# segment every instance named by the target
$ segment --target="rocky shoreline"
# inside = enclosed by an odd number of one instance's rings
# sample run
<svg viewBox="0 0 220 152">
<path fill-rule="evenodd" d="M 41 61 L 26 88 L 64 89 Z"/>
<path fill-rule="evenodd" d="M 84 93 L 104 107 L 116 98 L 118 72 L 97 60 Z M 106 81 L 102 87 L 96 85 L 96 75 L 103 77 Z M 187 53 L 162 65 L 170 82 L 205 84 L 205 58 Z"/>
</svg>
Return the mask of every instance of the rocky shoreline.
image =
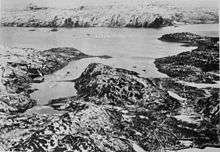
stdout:
<svg viewBox="0 0 220 152">
<path fill-rule="evenodd" d="M 136 5 L 132 6 L 123 4 L 125 5 L 118 5 L 96 6 L 81 6 L 71 9 L 59 9 L 44 7 L 33 6 L 26 8 L 28 9 L 20 10 L 6 11 L 2 12 L 1 23 L 2 26 L 31 27 L 49 27 L 53 28 L 62 27 L 122 27 L 134 27 L 138 28 L 142 27 L 147 28 L 156 28 L 178 24 L 202 24 L 219 23 L 218 9 L 196 8 L 198 7 L 188 8 L 176 7 L 168 5 L 150 4 Z"/>
<path fill-rule="evenodd" d="M 215 81 L 219 81 L 219 76 L 215 74 L 209 72 L 213 72 L 213 71 L 218 73 L 219 69 L 219 38 L 217 37 L 213 38 L 207 37 L 203 37 L 195 34 L 189 33 L 172 33 L 174 34 L 170 34 L 164 35 L 160 38 L 159 39 L 164 41 L 184 43 L 190 46 L 195 46 L 199 47 L 191 51 L 181 53 L 177 55 L 161 58 L 155 60 L 155 64 L 157 68 L 158 68 L 160 72 L 165 73 L 169 76 L 172 77 L 189 82 L 206 83 L 215 83 Z"/>
<path fill-rule="evenodd" d="M 74 60 L 78 60 L 84 58 L 92 57 L 94 56 L 87 55 L 73 48 L 55 48 L 43 51 L 41 51 L 29 48 L 25 48 L 21 49 L 17 48 L 12 49 L 3 47 L 1 49 L 1 73 L 0 71 L 1 77 L 0 87 L 1 89 L 1 104 L 0 111 L 6 113 L 18 113 L 23 112 L 32 107 L 36 104 L 36 101 L 32 100 L 29 95 L 34 90 L 31 90 L 30 85 L 32 83 L 39 83 L 43 81 L 43 76 L 54 72 L 62 68 L 67 65 L 70 61 Z M 109 58 L 109 56 L 98 56 L 104 58 Z"/>
<path fill-rule="evenodd" d="M 217 39 L 198 36 L 190 33 L 176 33 L 162 36 L 161 40 L 182 42 L 199 47 L 191 52 L 185 52 L 174 56 L 156 59 L 155 63 L 159 71 L 168 74 L 171 78 L 146 78 L 140 77 L 138 73 L 131 71 L 112 67 L 98 63 L 92 63 L 86 68 L 79 78 L 73 80 L 77 92 L 77 96 L 51 100 L 47 105 L 58 111 L 62 111 L 51 115 L 47 114 L 27 113 L 23 113 L 28 109 L 36 105 L 36 101 L 30 98 L 31 89 L 29 84 L 33 82 L 39 83 L 43 80 L 42 76 L 53 72 L 63 67 L 73 60 L 91 57 L 73 48 L 55 48 L 43 51 L 32 49 L 6 48 L 2 47 L 0 57 L 1 61 L 0 104 L 0 151 L 12 151 L 16 152 L 23 151 L 55 151 L 61 151 L 120 152 L 172 150 L 176 150 L 194 147 L 201 148 L 208 146 L 220 147 L 220 143 L 219 132 L 220 134 L 219 121 L 220 110 L 219 105 L 219 88 L 198 88 L 184 85 L 178 81 L 183 80 L 188 82 L 211 83 L 215 83 L 219 78 L 216 73 L 219 65 L 219 52 Z M 99 56 L 107 59 L 110 56 Z"/>
</svg>

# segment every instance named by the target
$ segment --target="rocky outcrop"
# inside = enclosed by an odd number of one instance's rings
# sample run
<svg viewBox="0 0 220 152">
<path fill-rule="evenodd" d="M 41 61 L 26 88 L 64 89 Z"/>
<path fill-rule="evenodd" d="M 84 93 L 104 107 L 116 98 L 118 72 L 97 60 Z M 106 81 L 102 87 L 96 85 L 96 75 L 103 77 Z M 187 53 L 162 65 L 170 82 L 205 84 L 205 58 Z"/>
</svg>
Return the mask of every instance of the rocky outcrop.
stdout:
<svg viewBox="0 0 220 152">
<path fill-rule="evenodd" d="M 38 116 L 27 116 L 23 117 L 2 119 L 5 123 L 1 125 L 2 138 L 6 140 L 1 144 L 11 147 L 9 149 L 13 151 L 56 151 L 75 150 L 80 151 L 84 150 L 91 151 L 107 151 L 111 152 L 120 151 L 136 151 L 134 144 L 138 145 L 144 149 L 150 151 L 160 149 L 163 147 L 172 148 L 176 143 L 176 137 L 171 134 L 165 120 L 166 114 L 173 113 L 180 103 L 171 97 L 166 93 L 154 86 L 149 79 L 140 78 L 137 73 L 121 69 L 115 69 L 111 67 L 100 64 L 90 64 L 80 77 L 76 81 L 76 85 L 79 95 L 76 97 L 53 100 L 50 105 L 56 105 L 54 107 L 59 110 L 66 111 L 63 115 L 46 116 L 42 117 Z M 19 136 L 8 137 L 11 132 Z M 158 128 L 155 128 L 163 121 L 164 125 Z M 63 103 L 61 106 L 57 106 L 58 101 Z M 41 120 L 40 124 L 36 123 Z M 159 110 L 164 111 L 163 114 Z M 163 141 L 163 145 L 159 144 Z M 7 126 L 11 126 L 9 129 Z"/>
<path fill-rule="evenodd" d="M 29 95 L 32 91 L 30 88 L 30 83 L 35 82 L 40 82 L 44 80 L 38 78 L 44 75 L 49 74 L 63 67 L 68 64 L 72 60 L 77 60 L 82 58 L 93 57 L 85 54 L 84 54 L 77 50 L 73 48 L 55 48 L 43 51 L 40 51 L 32 49 L 23 49 L 15 48 L 11 49 L 2 47 L 1 49 L 0 62 L 1 62 L 0 69 L 1 80 L 0 85 L 0 112 L 13 113 L 23 112 L 26 110 L 36 105 L 36 101 L 32 100 Z"/>
<path fill-rule="evenodd" d="M 206 119 L 206 121 L 210 123 L 211 125 L 216 126 L 216 130 L 220 130 L 220 128 L 218 126 L 220 123 L 219 117 L 220 117 L 220 104 L 219 94 L 220 90 L 218 89 L 211 89 L 210 91 L 210 95 L 208 97 L 204 98 L 200 98 L 196 103 L 196 104 L 195 108 L 198 113 L 203 114 Z"/>
<path fill-rule="evenodd" d="M 11 11 L 7 11 L 3 13 L 1 20 L 1 25 L 6 26 L 29 27 L 136 27 L 157 28 L 165 26 L 169 26 L 174 24 L 183 23 L 197 24 L 214 23 L 218 23 L 218 9 L 196 8 L 189 8 L 175 7 L 168 5 L 161 5 L 156 3 L 154 4 L 130 5 L 115 5 L 93 6 L 82 6 L 70 9 L 47 8 L 34 6 L 29 6 L 27 10 Z"/>
<path fill-rule="evenodd" d="M 37 104 L 35 100 L 31 99 L 29 95 L 32 91 L 29 84 L 43 79 L 38 78 L 56 71 L 67 65 L 70 61 L 90 57 L 94 57 L 85 54 L 73 48 L 55 48 L 43 51 L 36 50 L 31 48 L 27 49 L 0 47 L 1 52 L 0 57 L 1 66 L 0 71 L 1 76 L 0 89 L 0 147 L 0 151 L 47 151 L 53 149 L 53 151 L 58 151 L 68 149 L 70 145 L 77 144 L 71 148 L 77 150 L 91 148 L 95 151 L 100 151 L 96 144 L 94 143 L 93 138 L 88 137 L 88 134 L 79 134 L 77 135 L 71 131 L 69 132 L 65 130 L 72 127 L 68 123 L 63 125 L 63 127 L 57 128 L 57 123 L 67 122 L 63 119 L 68 119 L 69 121 L 70 115 L 75 116 L 76 113 L 70 113 L 62 116 L 58 115 L 53 116 L 37 114 L 23 114 L 26 110 L 31 108 Z M 108 141 L 109 146 L 120 142 L 118 149 L 123 149 L 127 146 L 128 151 L 130 151 L 126 143 L 117 139 L 111 138 L 112 142 Z M 87 119 L 89 113 L 94 112 L 99 110 L 95 105 L 91 105 L 89 111 L 84 111 L 85 115 L 84 119 Z M 103 116 L 104 111 L 100 109 L 98 117 Z M 99 142 L 100 138 L 94 135 L 96 142 Z M 66 149 L 64 145 L 60 146 L 60 143 L 64 143 L 67 142 Z M 53 139 L 60 135 L 60 138 L 55 141 Z M 109 56 L 99 56 L 102 58 L 109 58 Z M 78 132 L 84 128 L 80 126 Z M 79 119 L 74 117 L 73 122 Z M 59 130 L 53 131 L 51 127 Z M 73 124 L 77 127 L 77 121 Z M 100 124 L 105 121 L 100 120 Z M 49 136 L 48 131 L 52 131 Z M 45 145 L 47 140 L 49 145 Z M 105 140 L 102 144 L 107 144 Z M 84 127 L 87 126 L 86 121 Z M 66 131 L 66 135 L 62 133 Z M 22 146 L 19 144 L 22 143 Z"/>
<path fill-rule="evenodd" d="M 151 79 L 139 77 L 138 73 L 122 69 L 118 69 L 98 63 L 93 63 L 88 66 L 78 79 L 74 80 L 78 94 L 76 96 L 52 100 L 49 105 L 63 113 L 50 115 L 44 114 L 30 114 L 8 115 L 1 113 L 0 118 L 0 141 L 1 149 L 13 151 L 91 151 L 127 152 L 138 151 L 158 151 L 162 149 L 172 150 L 190 147 L 201 147 L 207 144 L 218 144 L 217 129 L 212 127 L 210 123 L 203 124 L 203 119 L 197 123 L 186 122 L 175 117 L 181 112 L 180 109 L 184 109 L 182 99 L 177 98 L 168 91 L 172 91 L 177 93 L 190 103 L 189 107 L 197 103 L 202 107 L 203 101 L 194 102 L 197 97 L 205 101 L 214 99 L 210 95 L 210 98 L 206 96 L 207 91 L 190 87 L 186 87 L 169 79 Z M 59 54 L 59 49 L 55 49 L 53 53 L 63 56 L 63 54 Z M 184 144 L 185 139 L 191 141 L 190 145 Z M 44 52 L 47 57 L 50 50 Z M 71 56 L 68 51 L 67 49 L 66 56 Z M 201 109 L 198 109 L 197 112 L 202 114 Z"/>
<path fill-rule="evenodd" d="M 199 82 L 212 83 L 215 81 L 219 80 L 219 76 L 207 72 L 212 71 L 218 71 L 219 69 L 219 53 L 218 38 L 212 38 L 202 37 L 194 34 L 188 33 L 173 33 L 175 34 L 170 34 L 162 36 L 163 37 L 159 38 L 165 41 L 171 41 L 188 43 L 190 45 L 194 45 L 198 46 L 198 48 L 188 52 L 184 52 L 177 55 L 161 58 L 155 60 L 156 67 L 162 72 L 167 74 L 168 76 L 180 79 L 181 80 L 192 82 Z"/>
<path fill-rule="evenodd" d="M 174 33 L 162 35 L 160 38 L 157 38 L 162 41 L 171 42 L 175 42 L 188 44 L 190 46 L 200 46 L 202 43 L 207 45 L 214 46 L 218 47 L 219 46 L 215 43 L 219 41 L 219 38 L 217 37 L 208 37 L 202 36 L 188 32 L 183 32 L 181 33 Z"/>
<path fill-rule="evenodd" d="M 165 78 L 161 79 L 157 78 L 153 78 L 152 81 L 156 85 L 161 89 L 168 92 L 173 97 L 179 100 L 181 104 L 178 113 L 175 117 L 178 120 L 184 122 L 184 125 L 180 128 L 177 126 L 173 128 L 179 128 L 182 133 L 186 133 L 186 137 L 189 138 L 191 137 L 184 131 L 187 131 L 185 127 L 187 126 L 189 134 L 192 133 L 195 139 L 194 142 L 199 148 L 205 148 L 206 146 L 215 147 L 219 147 L 220 143 L 220 139 L 217 133 L 220 131 L 219 124 L 220 109 L 219 104 L 219 88 L 202 88 L 200 89 L 195 87 L 187 86 L 169 78 Z M 191 132 L 193 129 L 196 132 Z"/>
<path fill-rule="evenodd" d="M 191 45 L 197 45 L 197 43 L 198 41 L 203 39 L 207 40 L 209 38 L 200 36 L 199 35 L 188 32 L 183 32 L 181 33 L 174 33 L 162 35 L 159 39 L 160 40 L 168 42 L 174 42 L 185 43 L 189 43 Z"/>
<path fill-rule="evenodd" d="M 1 124 L 1 133 L 5 133 L 4 134 L 3 138 L 9 140 L 2 141 L 4 145 L 7 145 L 11 151 L 39 151 L 43 152 L 50 151 L 87 151 L 91 152 L 112 151 L 123 151 L 127 152 L 134 151 L 132 147 L 129 145 L 128 140 L 123 139 L 119 138 L 111 132 L 114 125 L 117 121 L 116 116 L 113 112 L 110 111 L 108 107 L 100 106 L 95 105 L 90 103 L 83 103 L 81 100 L 78 104 L 85 105 L 85 108 L 79 109 L 76 107 L 65 114 L 61 115 L 46 116 L 38 115 L 28 116 L 28 115 L 17 117 L 7 117 L 7 119 L 3 118 L 4 124 Z M 14 132 L 14 136 L 9 138 L 9 135 Z"/>
<path fill-rule="evenodd" d="M 174 81 L 168 78 L 166 79 L 148 79 L 139 77 L 137 73 L 121 69 L 115 69 L 111 67 L 100 64 L 90 64 L 88 67 L 76 81 L 76 88 L 78 92 L 78 96 L 76 97 L 53 100 L 51 102 L 51 106 L 58 110 L 65 110 L 65 111 L 88 108 L 87 106 L 80 103 L 85 102 L 93 103 L 101 106 L 105 105 L 110 106 L 117 111 L 116 115 L 121 116 L 122 114 L 123 119 L 115 118 L 116 119 L 121 120 L 116 123 L 122 127 L 125 122 L 122 120 L 126 120 L 126 128 L 120 128 L 120 133 L 128 139 L 134 141 L 145 150 L 148 151 L 157 150 L 162 148 L 175 149 L 186 147 L 181 141 L 184 140 L 194 140 L 190 146 L 196 146 L 201 147 L 208 143 L 219 143 L 219 140 L 217 136 L 218 129 L 215 127 L 211 127 L 212 123 L 210 121 L 208 124 L 204 118 L 202 112 L 199 119 L 198 114 L 194 114 L 195 118 L 192 118 L 192 122 L 187 122 L 183 120 L 180 120 L 174 116 L 183 113 L 181 109 L 186 109 L 185 114 L 188 113 L 187 117 L 192 117 L 193 113 L 191 107 L 199 107 L 196 101 L 194 100 L 201 99 L 208 101 L 205 90 L 185 86 Z M 175 92 L 183 98 L 177 98 L 170 93 L 168 93 L 171 91 Z M 160 133 L 159 134 L 152 128 L 157 128 Z M 186 100 L 186 105 L 182 104 L 183 100 Z M 198 119 L 202 120 L 195 124 Z M 156 132 L 154 135 L 149 132 Z M 161 141 L 165 145 L 160 145 Z M 81 102 L 77 102 L 80 98 Z M 205 127 L 210 126 L 210 129 Z M 139 132 L 139 134 L 133 134 Z"/>
<path fill-rule="evenodd" d="M 174 112 L 180 103 L 152 84 L 150 80 L 138 77 L 137 73 L 121 69 L 115 69 L 111 67 L 100 64 L 91 64 L 76 81 L 79 95 L 76 97 L 62 99 L 57 101 L 62 102 L 63 106 L 54 106 L 55 108 L 67 112 L 64 114 L 50 116 L 44 115 L 21 115 L 13 116 L 2 114 L 0 127 L 1 133 L 1 145 L 8 148 L 12 151 L 61 151 L 72 150 L 81 151 L 85 150 L 90 151 L 107 151 L 111 152 L 120 151 L 136 151 L 134 144 L 139 145 L 147 150 L 161 149 L 160 140 L 163 140 L 164 146 L 171 147 L 175 142 L 175 136 L 167 136 L 168 139 L 164 140 L 167 133 L 161 134 L 157 130 L 154 134 L 155 126 L 161 122 L 166 114 Z M 164 110 L 168 110 L 164 113 L 159 114 L 159 110 Z M 51 105 L 57 104 L 57 102 L 52 101 Z M 153 113 L 158 113 L 158 115 L 154 115 Z M 13 132 L 14 136 L 10 136 Z M 148 137 L 144 136 L 148 133 Z M 153 119 L 148 120 L 148 117 Z M 143 121 L 143 124 L 138 122 Z M 163 131 L 163 128 L 158 129 Z M 151 126 L 152 120 L 154 122 Z M 153 147 L 151 145 L 155 143 Z"/>
<path fill-rule="evenodd" d="M 219 127 L 219 119 L 220 115 L 219 98 L 219 88 L 212 88 L 204 87 L 200 89 L 195 87 L 187 86 L 179 81 L 180 80 L 197 83 L 215 83 L 215 81 L 219 81 L 219 75 L 217 74 L 219 71 L 219 46 L 218 44 L 219 38 L 204 37 L 190 33 L 174 33 L 172 34 L 167 34 L 162 36 L 160 40 L 171 42 L 177 42 L 184 43 L 190 46 L 197 46 L 197 49 L 188 52 L 184 52 L 177 55 L 161 58 L 155 60 L 155 64 L 159 71 L 164 73 L 173 78 L 159 79 L 153 79 L 152 81 L 163 90 L 170 92 L 170 95 L 177 98 L 182 101 L 181 106 L 179 110 L 179 115 L 175 116 L 178 120 L 184 121 L 187 125 L 187 123 L 191 124 L 189 128 L 193 129 L 193 123 L 199 124 L 195 129 L 198 134 L 202 135 L 209 136 L 209 141 L 206 140 L 206 137 L 200 137 L 200 139 L 193 142 L 201 148 L 208 146 L 219 147 L 220 143 L 219 137 L 216 133 L 220 132 Z"/>
<path fill-rule="evenodd" d="M 163 108 L 167 108 L 171 110 L 178 107 L 178 103 L 167 95 L 165 92 L 163 92 L 153 85 L 151 81 L 147 79 L 140 78 L 137 73 L 130 71 L 122 69 L 115 69 L 109 66 L 104 66 L 101 64 L 90 64 L 87 68 L 82 74 L 75 82 L 75 87 L 77 90 L 77 95 L 86 99 L 89 98 L 108 99 L 108 104 L 116 106 L 137 105 L 141 105 L 146 108 L 152 109 L 156 108 L 158 110 L 162 110 Z M 99 100 L 102 102 L 105 102 L 105 100 Z M 105 103 L 98 103 L 103 104 Z"/>
<path fill-rule="evenodd" d="M 187 86 L 181 83 L 176 81 L 169 78 L 163 78 L 161 79 L 157 78 L 153 78 L 152 80 L 155 85 L 159 86 L 159 88 L 165 91 L 171 91 L 181 97 L 180 100 L 185 100 L 187 103 L 187 105 L 193 107 L 197 113 L 201 117 L 205 117 L 206 120 L 209 121 L 213 122 L 214 125 L 217 125 L 219 122 L 219 118 L 218 120 L 220 110 L 219 105 L 219 88 L 198 88 L 190 86 Z"/>
</svg>

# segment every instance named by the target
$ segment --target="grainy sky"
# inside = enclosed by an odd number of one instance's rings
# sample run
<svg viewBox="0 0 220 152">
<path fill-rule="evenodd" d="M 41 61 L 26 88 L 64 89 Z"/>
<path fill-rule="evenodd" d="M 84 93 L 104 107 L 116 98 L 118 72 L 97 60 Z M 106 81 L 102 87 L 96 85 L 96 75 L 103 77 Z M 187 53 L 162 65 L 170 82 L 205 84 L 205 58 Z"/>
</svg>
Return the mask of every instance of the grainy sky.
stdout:
<svg viewBox="0 0 220 152">
<path fill-rule="evenodd" d="M 119 4 L 124 4 L 131 5 L 147 3 L 151 2 L 160 3 L 167 3 L 174 5 L 189 7 L 193 6 L 194 8 L 195 6 L 202 7 L 218 7 L 218 1 L 220 0 L 1 0 L 1 9 L 21 9 L 28 5 L 31 2 L 38 5 L 39 6 L 56 7 L 63 8 L 74 8 L 83 5 L 100 5 Z"/>
</svg>

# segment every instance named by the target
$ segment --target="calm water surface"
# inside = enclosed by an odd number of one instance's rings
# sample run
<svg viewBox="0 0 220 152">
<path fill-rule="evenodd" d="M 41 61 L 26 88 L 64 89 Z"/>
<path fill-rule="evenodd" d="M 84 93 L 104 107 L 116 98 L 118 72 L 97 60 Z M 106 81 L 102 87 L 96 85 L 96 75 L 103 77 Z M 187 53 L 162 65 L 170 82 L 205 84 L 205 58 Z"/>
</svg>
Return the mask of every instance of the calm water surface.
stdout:
<svg viewBox="0 0 220 152">
<path fill-rule="evenodd" d="M 75 28 L 69 29 L 61 28 L 56 32 L 50 32 L 50 28 L 30 28 L 8 27 L 0 27 L 0 45 L 3 45 L 11 47 L 22 47 L 37 48 L 41 50 L 57 47 L 73 47 L 87 54 L 94 55 L 111 55 L 113 58 L 105 60 L 104 59 L 94 58 L 84 59 L 72 62 L 67 66 L 51 75 L 45 77 L 45 82 L 38 84 L 34 84 L 33 87 L 38 89 L 40 89 L 32 94 L 33 98 L 39 100 L 39 104 L 46 104 L 50 99 L 75 95 L 76 91 L 73 83 L 61 82 L 59 81 L 71 80 L 79 77 L 82 71 L 91 63 L 97 62 L 109 65 L 115 67 L 119 67 L 138 72 L 142 77 L 165 77 L 167 76 L 157 71 L 153 63 L 154 59 L 157 58 L 175 54 L 192 49 L 192 47 L 185 47 L 177 43 L 168 43 L 157 40 L 162 34 L 177 32 L 191 32 L 208 36 L 218 36 L 218 24 L 209 24 L 205 25 L 187 25 L 176 27 L 169 27 L 157 29 L 146 29 L 124 28 Z M 36 31 L 29 31 L 33 29 Z"/>
<path fill-rule="evenodd" d="M 205 25 L 188 25 L 177 27 L 168 27 L 159 29 L 125 28 L 73 28 L 69 29 L 63 28 L 56 32 L 50 32 L 50 29 L 46 28 L 30 28 L 8 27 L 0 27 L 0 44 L 2 44 L 11 47 L 27 47 L 43 49 L 47 49 L 55 47 L 67 47 L 67 46 L 76 48 L 88 54 L 95 55 L 102 55 L 106 54 L 115 57 L 143 57 L 154 58 L 161 57 L 178 53 L 184 50 L 185 48 L 176 43 L 168 43 L 157 40 L 160 36 L 167 33 L 187 31 L 203 35 L 218 36 L 218 24 L 209 24 Z M 32 29 L 35 29 L 35 31 L 28 31 Z"/>
</svg>

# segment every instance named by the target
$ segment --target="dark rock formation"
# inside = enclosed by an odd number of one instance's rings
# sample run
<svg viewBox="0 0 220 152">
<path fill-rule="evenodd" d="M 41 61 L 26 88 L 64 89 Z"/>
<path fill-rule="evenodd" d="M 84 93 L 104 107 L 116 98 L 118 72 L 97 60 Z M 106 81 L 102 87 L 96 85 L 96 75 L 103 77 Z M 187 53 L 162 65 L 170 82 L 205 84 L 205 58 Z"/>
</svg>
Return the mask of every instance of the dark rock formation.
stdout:
<svg viewBox="0 0 220 152">
<path fill-rule="evenodd" d="M 174 33 L 162 35 L 160 38 L 157 38 L 162 41 L 170 42 L 174 42 L 183 43 L 187 44 L 191 46 L 199 46 L 203 44 L 204 45 L 211 46 L 213 45 L 217 47 L 219 46 L 215 43 L 219 41 L 219 37 L 208 37 L 202 36 L 188 32 L 183 32 L 181 33 Z"/>
<path fill-rule="evenodd" d="M 173 24 L 171 19 L 165 19 L 160 16 L 156 18 L 154 18 L 156 19 L 147 26 L 147 27 L 152 28 L 157 28 L 165 26 L 172 26 Z"/>
<path fill-rule="evenodd" d="M 73 48 L 63 47 L 65 48 L 53 48 L 48 50 L 42 51 L 44 52 L 39 52 L 40 55 L 45 58 L 45 62 L 44 60 L 42 68 L 40 71 L 44 74 L 48 74 L 58 70 L 59 69 L 60 69 L 67 65 L 70 61 L 74 60 L 78 60 L 84 58 L 93 57 L 88 55 L 87 55 L 81 52 L 80 51 Z"/>
<path fill-rule="evenodd" d="M 67 114 L 41 117 L 39 116 L 27 116 L 10 119 L 10 117 L 3 119 L 6 122 L 0 126 L 2 134 L 7 135 L 15 131 L 17 135 L 22 128 L 22 132 L 19 136 L 15 136 L 9 139 L 7 136 L 1 138 L 8 139 L 1 143 L 5 145 L 10 145 L 10 150 L 15 151 L 57 151 L 74 150 L 103 151 L 118 152 L 116 151 L 131 152 L 136 150 L 134 144 L 140 145 L 143 149 L 151 151 L 163 148 L 173 148 L 176 144 L 180 146 L 177 142 L 177 138 L 172 133 L 168 125 L 169 119 L 166 115 L 172 114 L 179 105 L 178 101 L 171 97 L 165 92 L 154 86 L 152 82 L 148 79 L 141 78 L 134 72 L 121 69 L 116 69 L 100 64 L 90 64 L 77 81 L 76 79 L 76 85 L 80 96 L 52 101 L 51 103 L 56 109 L 66 111 Z M 59 106 L 59 101 L 64 103 Z M 41 120 L 40 125 L 36 122 Z M 9 129 L 7 126 L 11 126 Z"/>
<path fill-rule="evenodd" d="M 38 51 L 31 49 L 11 49 L 1 48 L 2 55 L 0 55 L 1 63 L 1 67 L 0 74 L 1 72 L 0 95 L 0 112 L 13 113 L 23 112 L 32 107 L 36 104 L 36 101 L 32 100 L 29 95 L 32 91 L 30 89 L 30 83 L 35 82 L 43 81 L 43 78 L 38 78 L 44 75 L 49 74 L 57 70 L 62 68 L 66 65 L 72 60 L 77 60 L 82 58 L 93 57 L 85 54 L 84 54 L 77 50 L 73 48 L 55 48 L 48 50 L 42 51 Z"/>
<path fill-rule="evenodd" d="M 57 32 L 59 30 L 56 28 L 54 28 L 49 31 L 53 32 Z"/>
<path fill-rule="evenodd" d="M 156 67 L 162 72 L 167 74 L 168 76 L 177 78 L 183 80 L 193 82 L 199 82 L 212 83 L 217 80 L 219 80 L 219 76 L 212 74 L 206 72 L 211 71 L 215 71 L 219 69 L 219 51 L 218 42 L 217 44 L 218 39 L 216 38 L 211 38 L 203 37 L 189 33 L 173 33 L 175 34 L 170 34 L 162 36 L 160 39 L 165 40 L 163 41 L 182 42 L 187 43 L 191 45 L 192 44 L 198 46 L 198 48 L 194 50 L 188 52 L 184 52 L 177 55 L 161 58 L 155 60 Z"/>
<path fill-rule="evenodd" d="M 211 127 L 212 122 L 207 122 L 206 119 L 202 119 L 202 112 L 201 115 L 201 122 L 197 123 L 188 122 L 183 120 L 176 119 L 175 115 L 183 114 L 181 109 L 192 109 L 189 107 L 194 107 L 193 109 L 198 106 L 197 99 L 202 99 L 208 102 L 205 90 L 185 86 L 170 79 L 148 79 L 139 77 L 137 73 L 121 69 L 115 69 L 111 67 L 100 64 L 90 64 L 86 70 L 82 74 L 75 82 L 78 93 L 77 97 L 59 99 L 51 101 L 50 105 L 58 110 L 77 112 L 88 108 L 88 103 L 92 103 L 101 106 L 111 107 L 115 114 L 112 118 L 117 121 L 114 130 L 116 136 L 124 136 L 129 140 L 134 141 L 146 151 L 158 150 L 162 148 L 171 149 L 186 148 L 185 144 L 181 144 L 181 140 L 188 140 L 193 141 L 194 146 L 201 147 L 208 143 L 213 144 L 218 144 L 219 140 L 217 135 L 218 129 L 215 127 Z M 182 105 L 182 99 L 174 99 L 168 92 L 170 91 L 175 92 L 186 99 L 186 107 Z M 198 116 L 195 114 L 195 121 Z M 190 115 L 194 113 L 188 111 Z"/>
<path fill-rule="evenodd" d="M 220 111 L 219 102 L 219 88 L 209 88 L 205 87 L 200 89 L 194 87 L 186 86 L 172 79 L 168 78 L 169 79 L 154 79 L 153 82 L 163 90 L 166 91 L 171 91 L 171 93 L 182 101 L 182 105 L 179 111 L 179 116 L 175 117 L 180 121 L 184 121 L 184 123 L 180 129 L 178 126 L 172 127 L 182 130 L 181 132 L 191 132 L 195 138 L 194 142 L 199 148 L 203 148 L 207 146 L 219 147 L 220 143 L 220 139 L 218 133 L 220 132 L 219 123 Z M 215 81 L 219 81 L 219 75 L 214 72 L 219 72 L 219 46 L 218 44 L 219 38 L 208 37 L 204 37 L 190 33 L 175 33 L 164 35 L 159 39 L 164 41 L 185 43 L 191 46 L 197 46 L 197 49 L 188 52 L 184 52 L 177 55 L 156 59 L 155 63 L 158 70 L 178 80 L 193 82 L 206 83 L 215 83 Z M 190 138 L 190 134 L 185 134 L 185 138 Z M 193 122 L 198 125 L 192 125 Z M 182 114 L 185 117 L 181 118 Z M 187 116 L 187 119 L 183 119 Z M 187 125 L 187 129 L 185 128 Z"/>
<path fill-rule="evenodd" d="M 11 132 L 15 131 L 15 135 L 19 134 L 19 131 L 22 131 L 19 136 L 13 136 L 9 141 L 3 141 L 4 144 L 9 144 L 10 150 L 13 151 L 40 151 L 44 152 L 49 151 L 60 151 L 58 152 L 67 151 L 81 151 L 86 150 L 90 152 L 102 151 L 106 151 L 119 152 L 119 151 L 130 152 L 134 151 L 132 147 L 129 144 L 127 140 L 121 139 L 115 136 L 111 132 L 114 125 L 117 121 L 114 117 L 113 112 L 109 111 L 107 107 L 103 107 L 87 103 L 83 103 L 86 104 L 86 108 L 79 110 L 76 108 L 69 112 L 65 114 L 61 115 L 54 115 L 51 117 L 38 115 L 34 116 L 30 116 L 26 115 L 22 117 L 7 117 L 7 119 L 3 119 L 5 123 L 1 125 L 1 131 L 6 135 L 10 134 Z"/>
<path fill-rule="evenodd" d="M 75 87 L 78 92 L 78 96 L 82 97 L 86 99 L 91 97 L 108 99 L 108 104 L 116 106 L 135 105 L 143 105 L 141 106 L 149 109 L 160 108 L 157 110 L 162 110 L 163 108 L 167 108 L 171 110 L 177 108 L 178 104 L 164 92 L 155 87 L 149 79 L 144 79 L 139 77 L 137 73 L 130 71 L 122 69 L 115 69 L 109 66 L 104 66 L 101 64 L 90 64 L 87 68 L 82 74 L 75 82 Z M 101 101 L 102 102 L 105 102 L 105 100 Z M 98 103 L 103 104 L 105 103 Z"/>
<path fill-rule="evenodd" d="M 219 94 L 220 90 L 218 89 L 211 89 L 210 91 L 210 95 L 208 97 L 204 98 L 200 98 L 196 103 L 196 104 L 195 108 L 198 113 L 203 114 L 206 119 L 206 121 L 210 123 L 214 126 L 216 126 L 220 124 L 220 103 Z M 220 130 L 219 126 L 217 129 Z"/>
<path fill-rule="evenodd" d="M 181 101 L 181 107 L 179 110 L 179 115 L 183 115 L 184 117 L 178 119 L 185 122 L 182 124 L 182 128 L 174 127 L 181 129 L 183 134 L 190 138 L 188 133 L 192 133 L 196 140 L 194 140 L 195 144 L 200 148 L 203 148 L 207 146 L 214 147 L 220 147 L 220 139 L 218 133 L 220 131 L 219 124 L 220 111 L 219 102 L 220 104 L 219 97 L 219 88 L 205 88 L 199 89 L 195 87 L 186 86 L 173 80 L 169 78 L 159 79 L 158 78 L 152 80 L 154 84 L 160 87 L 164 91 L 172 92 L 177 96 L 175 97 Z M 188 125 L 188 129 L 184 128 Z M 189 119 L 185 119 L 187 116 Z M 195 123 L 193 126 L 192 123 Z"/>
<path fill-rule="evenodd" d="M 202 39 L 207 39 L 209 38 L 204 37 L 188 32 L 183 32 L 181 33 L 174 33 L 162 35 L 163 36 L 158 39 L 160 40 L 170 42 L 188 43 L 189 43 L 193 44 Z"/>
<path fill-rule="evenodd" d="M 212 127 L 211 124 L 206 121 L 196 124 L 179 120 L 175 117 L 183 107 L 182 100 L 177 99 L 170 94 L 168 90 L 174 90 L 182 96 L 189 99 L 192 104 L 198 102 L 191 102 L 198 97 L 203 100 L 207 98 L 204 94 L 204 90 L 196 89 L 190 87 L 186 87 L 169 79 L 150 79 L 139 77 L 137 73 L 122 69 L 116 69 L 109 66 L 94 63 L 89 65 L 79 78 L 75 80 L 76 88 L 78 92 L 78 96 L 52 100 L 49 105 L 58 110 L 63 111 L 64 113 L 49 115 L 34 114 L 30 115 L 25 114 L 21 115 L 9 115 L 1 114 L 0 133 L 0 143 L 4 150 L 19 151 L 74 151 L 81 151 L 86 150 L 90 152 L 102 151 L 117 152 L 130 152 L 137 151 L 141 149 L 148 151 L 157 151 L 163 149 L 168 149 L 173 150 L 189 147 L 182 142 L 182 140 L 189 140 L 193 142 L 192 146 L 202 147 L 206 144 L 218 143 L 217 129 Z M 75 54 L 66 50 L 65 54 L 59 54 L 60 49 L 54 49 L 53 53 L 62 59 L 66 55 L 70 57 L 80 53 Z M 204 101 L 198 101 L 202 108 Z M 44 52 L 47 56 L 50 50 Z M 198 112 L 202 110 L 198 109 Z"/>
<path fill-rule="evenodd" d="M 181 97 L 185 99 L 194 101 L 195 100 L 199 98 L 199 99 L 204 98 L 207 96 L 206 90 L 200 89 L 195 87 L 187 86 L 176 81 L 170 78 L 152 78 L 152 82 L 162 90 L 167 91 L 171 91 L 177 94 Z"/>
</svg>

